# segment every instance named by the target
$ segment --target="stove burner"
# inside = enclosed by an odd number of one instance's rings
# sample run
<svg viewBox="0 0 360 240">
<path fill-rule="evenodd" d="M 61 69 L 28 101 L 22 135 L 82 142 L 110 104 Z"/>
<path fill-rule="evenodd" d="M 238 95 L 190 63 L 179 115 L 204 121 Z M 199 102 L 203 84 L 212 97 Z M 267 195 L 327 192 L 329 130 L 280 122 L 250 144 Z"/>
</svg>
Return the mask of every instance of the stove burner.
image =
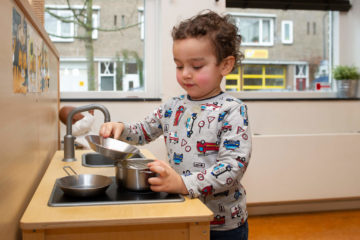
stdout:
<svg viewBox="0 0 360 240">
<path fill-rule="evenodd" d="M 55 182 L 48 204 L 50 206 L 56 207 L 73 206 L 105 205 L 131 204 L 144 203 L 150 203 L 173 202 L 179 202 L 184 201 L 183 196 L 178 194 L 171 194 L 163 192 L 143 191 L 139 192 L 135 191 L 131 191 L 123 188 L 118 188 L 114 177 L 112 177 L 113 183 L 109 187 L 104 194 L 98 196 L 90 197 L 74 197 L 65 195 L 63 191 L 60 188 Z"/>
</svg>

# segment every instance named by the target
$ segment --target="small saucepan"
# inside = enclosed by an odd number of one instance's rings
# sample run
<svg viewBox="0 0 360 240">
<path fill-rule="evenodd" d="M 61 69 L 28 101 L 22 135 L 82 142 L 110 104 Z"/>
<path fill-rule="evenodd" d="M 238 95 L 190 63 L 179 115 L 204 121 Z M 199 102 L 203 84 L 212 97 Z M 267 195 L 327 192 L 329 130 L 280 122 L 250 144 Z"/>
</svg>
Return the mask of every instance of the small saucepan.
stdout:
<svg viewBox="0 0 360 240">
<path fill-rule="evenodd" d="M 127 189 L 134 191 L 150 191 L 150 184 L 148 183 L 148 179 L 157 175 L 148 168 L 146 164 L 154 160 L 151 159 L 137 158 L 133 158 L 131 159 L 117 160 L 115 167 L 116 175 L 116 179 L 118 187 L 124 187 Z"/>
<path fill-rule="evenodd" d="M 77 197 L 88 197 L 100 195 L 105 193 L 106 189 L 112 184 L 112 179 L 109 177 L 101 175 L 87 174 L 82 174 L 78 175 L 70 166 L 64 166 L 63 169 L 69 176 L 64 177 L 57 179 L 57 183 L 63 192 L 67 195 Z M 70 174 L 66 169 L 70 169 L 75 175 Z"/>
</svg>

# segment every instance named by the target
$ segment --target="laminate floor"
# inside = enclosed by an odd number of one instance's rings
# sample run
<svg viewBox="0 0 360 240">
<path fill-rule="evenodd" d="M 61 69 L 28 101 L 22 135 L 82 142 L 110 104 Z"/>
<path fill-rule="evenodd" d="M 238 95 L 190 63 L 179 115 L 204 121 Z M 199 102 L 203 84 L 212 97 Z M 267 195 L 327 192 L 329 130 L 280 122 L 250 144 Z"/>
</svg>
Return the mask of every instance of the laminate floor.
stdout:
<svg viewBox="0 0 360 240">
<path fill-rule="evenodd" d="M 360 210 L 354 211 L 339 211 L 315 213 L 293 214 L 258 216 L 249 216 L 248 222 L 249 224 L 249 240 L 360 240 Z"/>
</svg>

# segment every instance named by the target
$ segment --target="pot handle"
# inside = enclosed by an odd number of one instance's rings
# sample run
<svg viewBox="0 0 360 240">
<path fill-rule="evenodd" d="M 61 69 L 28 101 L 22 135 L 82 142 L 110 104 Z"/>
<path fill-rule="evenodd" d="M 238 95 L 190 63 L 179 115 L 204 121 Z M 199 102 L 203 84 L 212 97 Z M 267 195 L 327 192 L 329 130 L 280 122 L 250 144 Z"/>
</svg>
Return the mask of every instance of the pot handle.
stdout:
<svg viewBox="0 0 360 240">
<path fill-rule="evenodd" d="M 141 170 L 138 172 L 148 174 L 155 174 L 155 172 L 153 172 L 150 170 Z"/>
<path fill-rule="evenodd" d="M 63 170 L 70 176 L 74 174 L 70 174 L 67 169 L 70 169 L 75 175 L 79 175 L 75 172 L 75 170 L 69 166 L 65 166 L 64 165 Z"/>
</svg>

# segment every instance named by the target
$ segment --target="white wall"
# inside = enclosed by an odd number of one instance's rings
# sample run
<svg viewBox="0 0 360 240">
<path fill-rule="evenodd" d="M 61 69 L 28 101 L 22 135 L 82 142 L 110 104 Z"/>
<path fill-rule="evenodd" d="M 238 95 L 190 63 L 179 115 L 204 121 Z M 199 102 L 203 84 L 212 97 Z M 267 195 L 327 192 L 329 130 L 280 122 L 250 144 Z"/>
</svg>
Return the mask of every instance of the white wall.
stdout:
<svg viewBox="0 0 360 240">
<path fill-rule="evenodd" d="M 253 155 L 243 182 L 247 190 L 249 204 L 258 203 L 305 200 L 346 198 L 360 197 L 359 183 L 360 179 L 356 169 L 360 169 L 359 153 L 360 139 L 360 101 L 337 101 L 327 100 L 307 101 L 245 101 L 249 107 L 250 123 L 254 134 Z M 170 34 L 172 27 L 182 19 L 189 17 L 204 9 L 211 9 L 220 13 L 225 11 L 224 1 L 206 0 L 170 0 L 161 2 L 161 17 L 162 21 L 161 30 L 161 44 L 162 48 L 161 59 L 162 91 L 162 99 L 165 100 L 172 96 L 182 93 L 181 88 L 176 84 L 175 75 L 175 66 L 172 59 L 172 42 Z M 339 47 L 339 63 L 360 65 L 360 29 L 357 25 L 360 21 L 360 1 L 352 1 L 353 6 L 349 13 L 341 13 L 339 23 L 340 28 Z M 103 102 L 110 109 L 112 120 L 125 121 L 134 121 L 142 119 L 154 109 L 161 102 Z M 166 154 L 162 138 L 147 147 L 160 159 L 166 159 Z M 87 103 L 69 103 L 73 105 L 82 105 Z M 97 125 L 101 125 L 101 120 L 97 120 Z"/>
<path fill-rule="evenodd" d="M 359 25 L 360 21 L 360 2 L 356 0 L 351 1 L 352 6 L 351 10 L 346 13 L 340 13 L 339 28 L 340 28 L 339 37 L 340 44 L 339 63 L 342 64 L 354 65 L 360 68 L 360 55 L 359 57 L 360 49 L 360 29 Z"/>
</svg>

